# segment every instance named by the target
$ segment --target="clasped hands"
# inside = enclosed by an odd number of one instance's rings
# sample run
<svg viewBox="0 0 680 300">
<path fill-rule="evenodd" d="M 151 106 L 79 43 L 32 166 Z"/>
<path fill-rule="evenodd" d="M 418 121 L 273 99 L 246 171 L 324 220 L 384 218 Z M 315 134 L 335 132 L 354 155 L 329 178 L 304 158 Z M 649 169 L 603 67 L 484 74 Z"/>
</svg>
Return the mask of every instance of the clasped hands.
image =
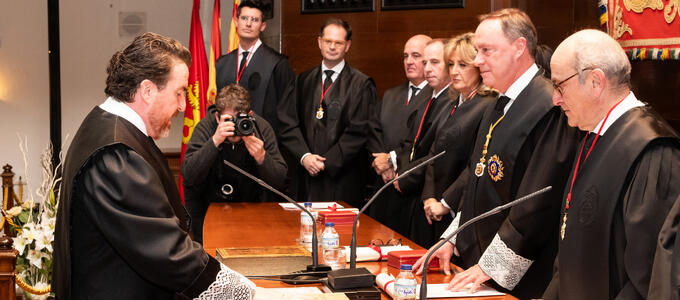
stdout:
<svg viewBox="0 0 680 300">
<path fill-rule="evenodd" d="M 246 136 L 235 136 L 235 125 L 231 120 L 231 116 L 227 114 L 219 116 L 218 125 L 212 139 L 215 146 L 218 147 L 226 140 L 234 144 L 242 140 L 243 140 L 246 148 L 249 153 L 254 159 L 259 166 L 264 162 L 266 152 L 264 148 L 264 142 L 258 138 L 253 134 Z"/>
<path fill-rule="evenodd" d="M 491 279 L 481 268 L 478 264 L 460 273 L 455 274 L 453 278 L 448 285 L 446 289 L 453 291 L 460 291 L 466 289 L 469 284 L 469 293 L 475 293 L 481 286 L 481 284 Z M 454 252 L 455 246 L 449 242 L 444 242 L 446 243 L 434 253 L 430 259 L 439 259 L 439 266 L 446 276 L 451 275 L 450 260 Z M 412 268 L 416 271 L 416 275 L 421 275 L 425 264 L 425 260 L 432 250 L 431 248 L 426 254 L 416 261 Z"/>
<path fill-rule="evenodd" d="M 383 182 L 387 183 L 388 182 L 396 177 L 397 173 L 389 162 L 390 157 L 389 153 L 371 153 L 374 158 L 372 165 L 376 174 L 381 175 Z"/>
<path fill-rule="evenodd" d="M 316 176 L 325 169 L 325 163 L 326 158 L 316 154 L 310 154 L 305 156 L 302 160 L 302 164 L 310 175 L 311 176 Z"/>
</svg>

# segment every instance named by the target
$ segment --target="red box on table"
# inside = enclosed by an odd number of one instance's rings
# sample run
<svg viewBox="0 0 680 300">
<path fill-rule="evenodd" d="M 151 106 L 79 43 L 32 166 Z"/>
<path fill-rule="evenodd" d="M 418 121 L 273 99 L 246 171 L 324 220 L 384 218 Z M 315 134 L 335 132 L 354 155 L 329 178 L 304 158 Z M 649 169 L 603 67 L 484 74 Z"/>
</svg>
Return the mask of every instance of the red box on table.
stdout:
<svg viewBox="0 0 680 300">
<path fill-rule="evenodd" d="M 418 259 L 427 253 L 427 250 L 423 249 L 424 250 L 410 250 L 396 251 L 392 251 L 388 253 L 388 265 L 392 267 L 399 268 L 401 264 L 409 264 L 413 265 Z M 428 266 L 428 270 L 439 269 L 439 259 L 433 256 L 433 258 Z"/>
<path fill-rule="evenodd" d="M 336 226 L 341 225 L 351 225 L 356 217 L 357 213 L 351 210 L 334 210 L 336 211 L 328 210 L 322 210 L 318 212 L 318 222 L 322 224 L 329 222 L 333 222 Z"/>
</svg>

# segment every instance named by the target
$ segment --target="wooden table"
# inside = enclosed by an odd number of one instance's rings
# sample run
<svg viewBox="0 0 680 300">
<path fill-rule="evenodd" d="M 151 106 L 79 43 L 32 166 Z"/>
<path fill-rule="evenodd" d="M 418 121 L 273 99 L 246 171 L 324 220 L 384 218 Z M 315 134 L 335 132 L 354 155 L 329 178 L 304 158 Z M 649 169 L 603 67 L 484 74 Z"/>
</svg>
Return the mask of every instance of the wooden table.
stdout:
<svg viewBox="0 0 680 300">
<path fill-rule="evenodd" d="M 276 203 L 212 203 L 209 208 L 205 218 L 203 239 L 206 252 L 214 256 L 217 248 L 230 247 L 250 247 L 283 246 L 295 245 L 299 234 L 300 211 L 285 211 Z M 357 237 L 357 245 L 367 245 L 371 240 L 380 238 L 384 241 L 394 238 L 402 239 L 402 244 L 407 245 L 414 249 L 423 249 L 418 245 L 367 216 L 361 215 L 359 221 Z M 364 267 L 375 274 L 387 271 L 396 277 L 399 272 L 397 268 L 389 267 L 386 261 L 376 262 L 357 263 L 357 267 Z M 349 245 L 351 240 L 351 225 L 335 226 L 340 236 L 340 246 Z M 452 279 L 453 275 L 446 276 L 436 271 L 428 273 L 428 283 L 441 283 L 448 282 Z M 259 280 L 253 280 L 257 286 L 266 287 L 295 287 L 281 282 Z M 517 298 L 508 295 L 501 296 L 470 298 L 455 298 L 462 299 L 508 300 Z M 384 291 L 381 299 L 391 299 Z"/>
</svg>

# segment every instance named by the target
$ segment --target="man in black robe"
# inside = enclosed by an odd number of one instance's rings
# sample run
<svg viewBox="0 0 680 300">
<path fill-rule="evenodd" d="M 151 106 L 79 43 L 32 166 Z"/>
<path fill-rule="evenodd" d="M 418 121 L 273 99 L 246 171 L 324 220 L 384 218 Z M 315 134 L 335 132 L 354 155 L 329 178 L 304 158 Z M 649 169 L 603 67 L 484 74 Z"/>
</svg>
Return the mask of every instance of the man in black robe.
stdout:
<svg viewBox="0 0 680 300">
<path fill-rule="evenodd" d="M 223 163 L 225 159 L 277 189 L 283 188 L 287 168 L 278 148 L 275 134 L 268 122 L 256 114 L 252 112 L 252 134 L 241 136 L 235 133 L 235 118 L 239 115 L 250 116 L 251 111 L 249 94 L 242 86 L 230 85 L 221 90 L 215 101 L 208 109 L 208 115 L 197 124 L 189 141 L 181 170 L 185 192 L 185 203 L 192 220 L 192 230 L 196 241 L 202 243 L 203 223 L 209 204 L 215 202 L 255 202 L 274 201 L 279 200 L 273 193 L 263 188 L 256 182 Z"/>
<path fill-rule="evenodd" d="M 409 123 L 413 124 L 415 117 L 414 113 L 432 94 L 432 88 L 426 83 L 424 71 L 424 48 L 431 38 L 424 35 L 417 35 L 410 38 L 405 44 L 403 54 L 403 64 L 407 81 L 387 90 L 379 104 L 378 115 L 371 119 L 371 124 L 375 124 L 372 129 L 375 133 L 369 138 L 368 147 L 374 158 L 372 165 L 379 178 L 376 184 L 376 190 L 395 177 L 397 169 L 396 152 L 405 140 L 414 138 L 409 133 Z M 373 218 L 401 234 L 407 236 L 409 213 L 407 199 L 392 186 L 389 186 L 369 208 L 369 215 Z"/>
<path fill-rule="evenodd" d="M 351 45 L 351 28 L 347 22 L 339 19 L 331 18 L 321 27 L 318 43 L 323 59 L 321 65 L 298 75 L 279 110 L 282 129 L 280 135 L 280 143 L 290 151 L 303 167 L 298 169 L 296 179 L 296 196 L 299 201 L 344 201 L 354 206 L 360 206 L 364 199 L 368 154 L 366 150 L 369 110 L 375 109 L 377 103 L 375 87 L 372 79 L 347 64 L 344 58 Z"/>
<path fill-rule="evenodd" d="M 579 145 L 575 163 L 565 188 L 560 218 L 559 249 L 553 281 L 545 297 L 551 299 L 669 299 L 668 295 L 662 296 L 660 287 L 650 288 L 650 274 L 657 265 L 669 266 L 671 262 L 667 260 L 654 260 L 657 238 L 666 216 L 680 193 L 680 140 L 677 133 L 650 107 L 638 100 L 630 89 L 630 63 L 623 49 L 613 38 L 600 30 L 583 30 L 569 37 L 558 46 L 551 60 L 552 79 L 555 90 L 553 101 L 565 111 L 569 124 L 589 133 Z"/>
<path fill-rule="evenodd" d="M 549 283 L 557 245 L 556 236 L 560 203 L 559 199 L 573 158 L 578 132 L 568 126 L 566 118 L 559 108 L 552 105 L 552 86 L 540 73 L 534 61 L 537 37 L 535 28 L 527 14 L 517 9 L 504 9 L 480 17 L 480 23 L 475 33 L 475 47 L 478 51 L 474 63 L 480 70 L 484 84 L 501 92 L 496 104 L 488 108 L 482 118 L 468 167 L 461 175 L 467 177 L 465 185 L 453 185 L 442 194 L 449 207 L 458 209 L 458 214 L 442 237 L 447 236 L 461 224 L 491 209 L 548 186 L 553 186 L 551 191 L 507 210 L 470 225 L 442 247 L 435 255 L 446 262 L 456 253 L 454 262 L 467 270 L 454 277 L 450 284 L 451 289 L 458 290 L 471 283 L 474 291 L 483 281 L 520 299 L 539 298 Z M 422 267 L 422 258 L 414 267 Z M 465 189 L 463 193 L 454 190 L 461 187 Z"/>
<path fill-rule="evenodd" d="M 437 130 L 442 120 L 446 119 L 446 109 L 453 102 L 449 99 L 450 77 L 448 72 L 447 61 L 444 55 L 444 46 L 447 41 L 440 39 L 429 41 L 424 50 L 425 67 L 424 68 L 426 80 L 433 91 L 414 113 L 410 127 L 409 139 L 405 141 L 397 152 L 398 169 L 396 173 L 404 173 L 428 157 L 432 145 L 437 134 Z M 425 234 L 426 228 L 430 226 L 424 217 L 420 220 L 419 216 L 422 216 L 423 204 L 421 196 L 424 185 L 426 166 L 415 170 L 407 176 L 394 183 L 395 188 L 407 199 L 405 208 L 407 217 L 401 221 L 407 223 L 407 235 L 411 240 L 424 247 L 430 247 L 433 242 L 432 238 Z M 441 223 L 451 222 L 450 217 L 442 219 Z M 414 218 L 418 219 L 414 225 Z"/>
<path fill-rule="evenodd" d="M 138 37 L 126 48 L 113 56 L 107 69 L 108 77 L 105 91 L 109 98 L 90 112 L 83 122 L 69 148 L 64 167 L 62 191 L 56 221 L 54 248 L 53 289 L 58 299 L 188 299 L 200 297 L 204 299 L 252 299 L 255 288 L 254 284 L 208 255 L 189 235 L 190 221 L 180 199 L 178 190 L 165 158 L 152 140 L 169 135 L 171 117 L 185 109 L 188 69 L 191 59 L 189 51 L 175 40 L 151 33 L 147 33 Z"/>
<path fill-rule="evenodd" d="M 260 39 L 260 33 L 266 29 L 266 21 L 263 14 L 265 8 L 259 0 L 246 0 L 240 2 L 237 12 L 237 18 L 235 24 L 237 34 L 239 38 L 239 48 L 219 58 L 216 63 L 216 82 L 218 92 L 227 85 L 236 83 L 246 88 L 250 92 L 252 110 L 269 122 L 276 133 L 279 129 L 279 123 L 276 109 L 289 85 L 293 82 L 295 75 L 286 57 L 263 43 Z"/>
</svg>

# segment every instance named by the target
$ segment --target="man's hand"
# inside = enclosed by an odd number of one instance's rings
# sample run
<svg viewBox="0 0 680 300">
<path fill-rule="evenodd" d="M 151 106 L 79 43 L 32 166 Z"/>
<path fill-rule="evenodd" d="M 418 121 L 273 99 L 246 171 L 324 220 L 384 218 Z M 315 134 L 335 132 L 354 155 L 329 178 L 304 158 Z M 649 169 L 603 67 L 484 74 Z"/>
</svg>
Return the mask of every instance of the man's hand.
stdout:
<svg viewBox="0 0 680 300">
<path fill-rule="evenodd" d="M 380 174 L 384 183 L 386 183 L 395 178 L 397 174 L 396 173 L 393 169 L 389 168 Z"/>
<path fill-rule="evenodd" d="M 221 115 L 219 117 L 217 129 L 212 137 L 213 142 L 215 147 L 219 147 L 225 140 L 228 137 L 234 136 L 235 125 L 229 118 L 231 117 L 228 115 Z"/>
<path fill-rule="evenodd" d="M 372 166 L 377 174 L 381 174 L 387 170 L 392 170 L 392 168 L 389 163 L 389 159 L 390 155 L 387 153 L 371 153 L 374 158 L 373 163 L 372 161 Z"/>
<path fill-rule="evenodd" d="M 438 258 L 440 267 L 443 272 L 447 275 L 451 275 L 450 268 L 450 260 L 453 254 L 454 250 L 454 246 L 451 242 L 447 242 L 435 252 L 431 258 L 432 259 Z M 413 265 L 413 269 L 416 270 L 416 275 L 421 275 L 423 270 L 423 266 L 426 265 L 424 261 L 431 251 L 431 248 L 427 253 L 417 260 L 415 264 Z M 428 263 L 429 266 L 429 260 Z"/>
<path fill-rule="evenodd" d="M 255 160 L 258 165 L 262 165 L 265 157 L 266 152 L 264 149 L 264 145 L 263 141 L 253 135 L 243 136 L 242 138 L 249 153 Z"/>
<path fill-rule="evenodd" d="M 426 200 L 424 207 L 425 214 L 428 219 L 429 223 L 431 219 L 436 221 L 440 221 L 445 214 L 449 213 L 449 209 L 445 207 L 442 203 L 433 198 L 430 198 Z M 433 200 L 429 202 L 428 200 Z"/>
<path fill-rule="evenodd" d="M 434 198 L 429 198 L 424 201 L 424 211 L 428 224 L 432 225 L 432 220 L 439 221 L 441 220 L 441 217 L 437 218 L 436 216 L 432 215 L 430 211 L 428 210 L 428 206 L 432 204 L 432 203 L 439 202 Z"/>
<path fill-rule="evenodd" d="M 323 157 L 315 154 L 310 154 L 303 158 L 302 164 L 311 176 L 316 176 L 320 172 L 324 170 L 325 169 L 325 165 L 324 161 L 327 160 Z"/>
<path fill-rule="evenodd" d="M 481 268 L 478 264 L 456 275 L 449 284 L 447 288 L 452 291 L 459 291 L 464 289 L 468 284 L 472 284 L 469 290 L 470 294 L 476 292 L 479 288 L 481 284 L 491 279 Z"/>
<path fill-rule="evenodd" d="M 397 181 L 396 180 L 393 184 L 395 189 L 401 193 L 403 193 L 400 188 L 399 186 L 399 182 Z M 396 174 L 397 176 L 399 175 L 397 174 Z"/>
</svg>

